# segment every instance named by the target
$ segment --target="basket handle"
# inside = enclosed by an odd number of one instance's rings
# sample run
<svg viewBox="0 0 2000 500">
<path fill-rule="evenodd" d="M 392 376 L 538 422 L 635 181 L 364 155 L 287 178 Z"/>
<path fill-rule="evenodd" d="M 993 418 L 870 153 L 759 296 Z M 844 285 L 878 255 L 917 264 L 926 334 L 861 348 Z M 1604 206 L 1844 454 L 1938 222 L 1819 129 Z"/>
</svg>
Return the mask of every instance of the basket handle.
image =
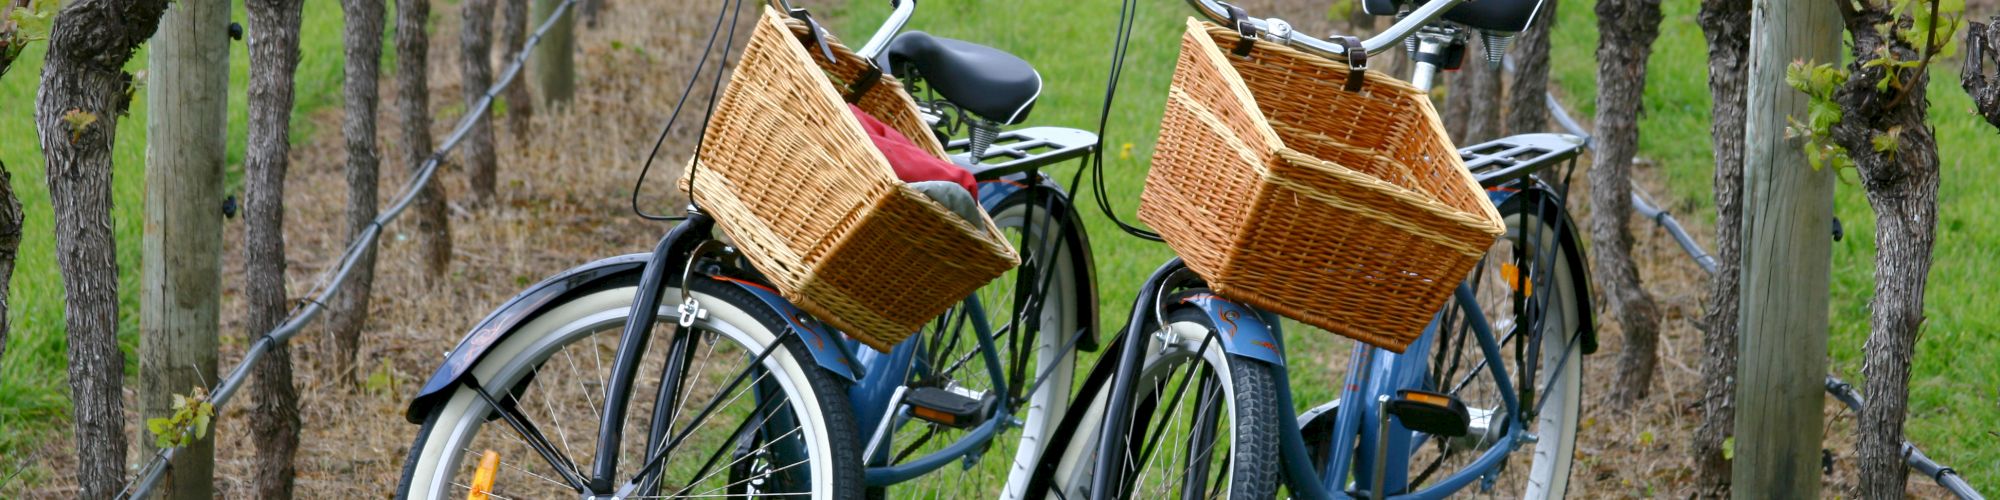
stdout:
<svg viewBox="0 0 2000 500">
<path fill-rule="evenodd" d="M 1362 49 L 1362 45 L 1357 37 L 1343 35 L 1334 37 L 1346 50 L 1346 58 L 1349 66 L 1344 88 L 1347 92 L 1358 92 L 1362 89 L 1365 74 L 1368 68 L 1368 52 Z"/>
</svg>

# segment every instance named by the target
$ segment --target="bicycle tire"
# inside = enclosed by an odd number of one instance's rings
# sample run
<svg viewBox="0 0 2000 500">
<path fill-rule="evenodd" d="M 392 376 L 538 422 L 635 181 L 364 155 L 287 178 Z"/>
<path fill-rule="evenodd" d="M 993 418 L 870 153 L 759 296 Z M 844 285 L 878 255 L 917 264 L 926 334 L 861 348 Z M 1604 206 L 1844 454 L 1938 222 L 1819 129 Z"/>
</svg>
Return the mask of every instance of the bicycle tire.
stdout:
<svg viewBox="0 0 2000 500">
<path fill-rule="evenodd" d="M 1531 344 L 1540 344 L 1533 392 L 1538 399 L 1521 403 L 1535 412 L 1532 432 L 1538 439 L 1520 448 L 1530 452 L 1526 471 L 1501 469 L 1495 476 L 1495 490 L 1520 493 L 1523 498 L 1562 498 L 1567 495 L 1581 410 L 1583 361 L 1578 343 L 1589 320 L 1587 273 L 1583 273 L 1582 247 L 1562 205 L 1549 194 L 1530 191 L 1510 197 L 1497 207 L 1508 229 L 1472 274 L 1476 294 L 1506 357 L 1511 350 L 1515 357 L 1503 361 L 1518 389 L 1525 382 L 1521 368 Z M 1484 356 L 1449 356 L 1451 348 L 1477 352 L 1459 324 L 1451 323 L 1449 310 L 1440 334 L 1460 333 L 1456 342 L 1442 337 L 1431 355 L 1433 380 L 1440 386 L 1432 388 L 1458 396 L 1471 408 L 1497 411 L 1497 394 L 1484 397 L 1463 394 L 1490 386 L 1490 373 L 1474 364 Z M 1442 465 L 1449 456 L 1445 446 L 1465 443 L 1439 439 L 1434 459 Z M 1413 456 L 1412 469 L 1436 469 L 1444 466 L 1427 464 Z M 1462 362 L 1452 367 L 1439 366 L 1437 360 L 1448 358 Z M 1470 368 L 1464 380 L 1447 374 L 1462 368 Z M 1529 334 L 1528 342 L 1508 342 L 1523 332 Z M 1478 454 L 1469 453 L 1459 459 L 1467 462 Z M 1508 326 L 1526 325 L 1510 334 Z M 1533 261 L 1512 259 L 1516 256 L 1534 257 Z M 1445 307 L 1459 308 L 1455 299 Z M 1480 376 L 1489 382 L 1474 383 Z M 1422 479 L 1424 472 L 1412 470 Z"/>
<path fill-rule="evenodd" d="M 833 375 L 814 363 L 800 338 L 782 336 L 789 327 L 784 319 L 737 285 L 698 276 L 690 290 L 709 312 L 688 340 L 709 339 L 716 350 L 739 349 L 734 359 L 747 364 L 752 353 L 775 348 L 759 367 L 743 367 L 743 371 L 767 373 L 750 382 L 753 387 L 774 384 L 795 411 L 762 413 L 763 395 L 753 399 L 752 415 L 765 415 L 757 426 L 746 420 L 737 428 L 765 427 L 782 414 L 796 420 L 805 455 L 766 474 L 763 478 L 794 477 L 781 472 L 803 465 L 808 468 L 807 488 L 815 499 L 861 499 L 863 486 L 858 433 L 844 387 Z M 537 377 L 543 367 L 555 362 L 556 353 L 571 354 L 570 348 L 604 349 L 604 340 L 615 346 L 637 288 L 623 287 L 567 298 L 496 345 L 467 372 L 497 387 L 510 387 L 513 405 L 532 408 L 539 388 L 562 377 Z M 399 486 L 398 498 L 464 497 L 465 487 L 454 487 L 452 471 L 463 472 L 482 427 L 493 427 L 491 435 L 513 437 L 521 445 L 520 434 L 488 413 L 491 407 L 468 385 L 462 384 L 428 413 L 410 449 Z M 627 414 L 626 444 L 621 445 L 620 473 L 637 469 L 645 456 L 625 453 L 629 445 L 644 453 L 652 399 L 639 383 Z M 535 454 L 515 454 L 518 462 L 498 469 L 552 492 L 576 493 L 569 486 L 552 478 L 561 475 Z M 705 483 L 714 476 L 725 472 L 723 489 L 738 491 L 750 483 L 735 477 L 748 456 L 731 453 L 736 459 L 682 487 L 683 491 Z M 676 341 L 658 333 L 671 331 L 672 311 L 661 309 L 653 347 L 663 347 Z M 566 453 L 586 478 L 589 454 Z M 582 446 L 594 446 L 598 420 L 583 418 L 590 425 Z M 585 401 L 567 403 L 591 406 L 589 382 L 579 382 Z M 698 416 L 692 407 L 685 406 L 693 397 L 681 398 L 682 417 Z M 678 380 L 691 397 L 701 380 Z M 746 392 L 737 392 L 721 410 L 728 411 Z M 721 446 L 736 443 L 740 432 L 730 431 Z M 638 379 L 645 380 L 654 373 L 643 364 Z M 708 429 L 706 420 L 686 425 L 695 430 Z M 693 372 L 707 373 L 707 357 Z M 549 409 L 560 403 L 550 398 L 540 400 Z M 687 431 L 690 443 L 705 438 Z M 506 445 L 497 438 L 478 444 Z M 575 444 L 563 435 L 563 449 Z M 642 421 L 635 434 L 630 421 Z M 789 433 L 776 436 L 772 441 L 788 439 Z M 558 433 L 568 434 L 556 421 Z"/>
<path fill-rule="evenodd" d="M 1185 305 L 1167 312 L 1168 330 L 1176 337 L 1181 353 L 1167 354 L 1156 336 L 1138 379 L 1127 433 L 1127 466 L 1117 468 L 1127 475 L 1116 483 L 1127 491 L 1092 494 L 1098 498 L 1211 498 L 1226 490 L 1228 499 L 1274 499 L 1280 486 L 1281 464 L 1278 448 L 1279 427 L 1291 420 L 1289 412 L 1277 406 L 1276 380 L 1271 367 L 1259 361 L 1227 354 L 1215 336 L 1219 334 L 1207 315 L 1197 308 Z M 1215 407 L 1228 410 L 1229 423 L 1220 422 L 1221 413 L 1205 413 L 1214 416 L 1213 429 L 1229 431 L 1228 455 L 1217 452 L 1227 470 L 1212 470 L 1215 463 L 1186 460 L 1186 469 L 1177 486 L 1166 480 L 1151 488 L 1146 481 L 1152 458 L 1166 455 L 1147 452 L 1151 441 L 1173 434 L 1174 430 L 1138 415 L 1158 412 L 1160 399 L 1175 402 L 1168 391 L 1184 394 L 1192 379 L 1172 384 L 1177 365 L 1199 359 L 1203 364 L 1188 375 L 1205 371 L 1204 382 L 1217 382 L 1222 398 Z M 1186 452 L 1202 446 L 1211 451 L 1220 444 L 1220 435 L 1215 443 L 1187 443 Z M 1163 422 L 1171 422 L 1179 407 L 1171 403 Z M 1200 486 L 1203 492 L 1193 497 L 1190 486 Z M 1204 349 L 1200 356 L 1194 355 L 1192 348 Z M 1188 432 L 1189 439 L 1199 439 L 1195 432 Z M 1197 408 L 1196 419 L 1204 415 Z M 1209 472 L 1222 474 L 1211 478 Z"/>
</svg>

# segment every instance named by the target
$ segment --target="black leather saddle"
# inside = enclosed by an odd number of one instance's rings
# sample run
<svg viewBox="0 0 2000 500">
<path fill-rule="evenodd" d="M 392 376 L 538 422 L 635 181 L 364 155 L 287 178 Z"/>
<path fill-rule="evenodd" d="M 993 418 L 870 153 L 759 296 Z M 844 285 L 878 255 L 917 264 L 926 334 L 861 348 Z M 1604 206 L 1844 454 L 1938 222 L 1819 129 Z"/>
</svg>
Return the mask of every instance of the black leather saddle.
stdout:
<svg viewBox="0 0 2000 500">
<path fill-rule="evenodd" d="M 1015 124 L 1025 119 L 1041 91 L 1041 78 L 1032 66 L 1021 58 L 994 48 L 954 39 L 932 36 L 919 30 L 899 34 L 878 59 L 878 65 L 893 74 L 915 71 L 929 88 L 959 107 L 983 118 L 1003 124 Z"/>
<path fill-rule="evenodd" d="M 1507 33 L 1516 33 L 1526 30 L 1541 5 L 1542 0 L 1472 0 L 1454 7 L 1444 14 L 1444 19 L 1482 30 Z M 1426 0 L 1364 0 L 1363 7 L 1366 13 L 1379 16 L 1395 15 L 1399 4 L 1423 5 Z"/>
</svg>

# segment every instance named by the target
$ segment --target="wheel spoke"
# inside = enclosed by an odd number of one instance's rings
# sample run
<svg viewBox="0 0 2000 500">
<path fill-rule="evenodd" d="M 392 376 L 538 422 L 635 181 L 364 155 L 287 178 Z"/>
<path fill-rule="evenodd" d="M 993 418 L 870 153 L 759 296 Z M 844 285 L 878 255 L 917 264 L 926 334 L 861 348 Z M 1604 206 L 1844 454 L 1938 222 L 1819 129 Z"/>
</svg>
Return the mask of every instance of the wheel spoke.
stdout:
<svg viewBox="0 0 2000 500">
<path fill-rule="evenodd" d="M 586 482 L 576 473 L 576 466 L 566 453 L 555 450 L 540 431 L 533 423 L 517 413 L 509 405 L 503 405 L 478 384 L 475 378 L 467 377 L 466 384 L 493 412 L 497 413 L 553 468 L 565 478 L 574 489 L 584 492 Z"/>
</svg>

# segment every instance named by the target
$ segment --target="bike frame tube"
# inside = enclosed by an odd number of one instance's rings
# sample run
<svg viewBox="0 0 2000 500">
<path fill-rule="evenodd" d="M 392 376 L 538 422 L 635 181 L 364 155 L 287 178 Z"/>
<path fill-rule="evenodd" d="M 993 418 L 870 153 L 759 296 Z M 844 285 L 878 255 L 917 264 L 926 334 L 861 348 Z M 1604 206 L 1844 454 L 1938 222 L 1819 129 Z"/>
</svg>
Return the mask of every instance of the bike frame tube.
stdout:
<svg viewBox="0 0 2000 500">
<path fill-rule="evenodd" d="M 1304 498 L 1346 498 L 1348 479 L 1352 478 L 1359 490 L 1396 492 L 1407 488 L 1409 459 L 1419 436 L 1392 419 L 1388 444 L 1384 487 L 1378 490 L 1370 483 L 1375 467 L 1372 453 L 1376 450 L 1377 406 L 1372 403 L 1382 396 L 1393 396 L 1401 389 L 1422 389 L 1430 384 L 1428 360 L 1424 356 L 1440 333 L 1435 320 L 1403 355 L 1358 342 L 1349 365 L 1368 368 L 1348 371 L 1335 424 L 1335 441 L 1325 468 L 1315 472 L 1306 454 L 1302 437 L 1295 425 L 1281 429 L 1281 449 L 1285 463 L 1284 471 L 1297 496 Z M 1513 420 L 1521 405 L 1502 360 L 1506 359 L 1490 326 L 1476 303 L 1469 285 L 1461 283 L 1455 292 L 1455 299 L 1465 311 L 1473 334 L 1503 397 L 1501 410 L 1505 410 L 1500 437 L 1471 464 L 1418 491 L 1390 496 L 1399 499 L 1423 499 L 1446 498 L 1497 468 L 1520 443 Z M 1281 409 L 1293 407 L 1288 384 L 1278 384 Z M 1280 378 L 1286 376 L 1282 367 L 1277 367 Z"/>
<path fill-rule="evenodd" d="M 914 362 L 919 356 L 918 342 L 912 339 L 897 344 L 892 350 L 886 353 L 863 347 L 857 350 L 857 363 L 866 368 L 867 375 L 848 388 L 847 395 L 857 419 L 857 428 L 869 433 L 876 432 L 884 418 L 896 418 L 891 406 L 897 389 L 909 381 Z M 863 457 L 865 463 L 871 465 L 884 465 L 891 454 L 885 437 L 884 446 L 880 446 L 875 456 Z M 844 339 L 845 343 L 860 344 L 852 339 Z M 893 427 L 887 433 L 893 435 Z"/>
<path fill-rule="evenodd" d="M 994 386 L 987 393 L 1000 395 L 998 405 L 984 423 L 949 446 L 902 464 L 868 467 L 865 472 L 866 484 L 872 487 L 881 487 L 911 480 L 940 468 L 954 460 L 984 452 L 984 447 L 1006 423 L 1004 416 L 1013 414 L 1006 396 L 1008 388 L 991 328 L 976 294 L 965 299 L 962 306 L 973 328 L 980 352 Z M 862 361 L 871 369 L 869 375 L 849 391 L 865 429 L 874 429 L 884 417 L 897 419 L 896 428 L 908 422 L 909 417 L 898 409 L 887 407 L 894 392 L 908 380 L 907 370 L 898 378 L 876 377 L 875 373 L 899 370 L 871 363 L 899 363 L 906 367 L 913 366 L 912 359 L 925 354 L 919 347 L 922 342 L 906 341 L 898 345 L 890 354 Z M 886 463 L 892 441 L 886 441 L 877 451 L 877 457 L 867 457 L 868 463 Z M 864 397 L 869 401 L 880 401 L 872 406 L 860 406 Z M 916 366 L 927 372 L 937 367 Z"/>
</svg>

